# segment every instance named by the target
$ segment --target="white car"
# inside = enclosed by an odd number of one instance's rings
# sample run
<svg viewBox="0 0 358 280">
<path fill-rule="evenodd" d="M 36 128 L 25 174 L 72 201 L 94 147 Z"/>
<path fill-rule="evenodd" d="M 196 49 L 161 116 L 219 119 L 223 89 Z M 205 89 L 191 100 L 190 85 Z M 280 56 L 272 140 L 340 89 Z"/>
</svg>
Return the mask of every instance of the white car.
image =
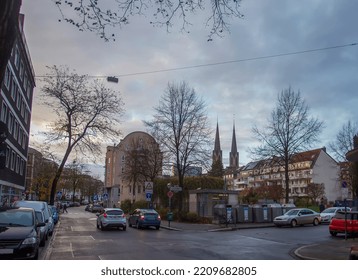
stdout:
<svg viewBox="0 0 358 280">
<path fill-rule="evenodd" d="M 327 208 L 320 213 L 321 218 L 321 222 L 324 223 L 330 223 L 331 219 L 333 218 L 337 211 L 345 211 L 345 207 L 339 206 L 341 207 L 331 207 Z M 347 207 L 346 208 L 347 211 L 351 211 L 351 208 Z"/>
</svg>

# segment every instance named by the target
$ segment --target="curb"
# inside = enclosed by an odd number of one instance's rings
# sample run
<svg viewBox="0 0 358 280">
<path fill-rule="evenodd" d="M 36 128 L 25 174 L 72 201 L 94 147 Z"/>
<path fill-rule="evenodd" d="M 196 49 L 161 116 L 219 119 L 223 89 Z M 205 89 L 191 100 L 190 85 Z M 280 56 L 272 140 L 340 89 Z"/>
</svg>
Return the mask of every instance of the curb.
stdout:
<svg viewBox="0 0 358 280">
<path fill-rule="evenodd" d="M 305 256 L 299 253 L 300 250 L 306 248 L 312 247 L 317 245 L 319 244 L 312 244 L 308 245 L 302 246 L 294 250 L 294 255 L 303 260 L 318 260 L 315 258 L 313 258 Z"/>
</svg>

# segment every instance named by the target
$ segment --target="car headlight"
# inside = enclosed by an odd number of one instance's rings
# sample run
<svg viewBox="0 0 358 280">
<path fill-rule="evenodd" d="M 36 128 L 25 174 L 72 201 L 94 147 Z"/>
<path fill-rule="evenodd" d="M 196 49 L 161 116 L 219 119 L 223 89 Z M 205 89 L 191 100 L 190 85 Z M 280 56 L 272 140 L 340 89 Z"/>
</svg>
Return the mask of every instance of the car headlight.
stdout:
<svg viewBox="0 0 358 280">
<path fill-rule="evenodd" d="M 37 240 L 36 241 L 36 237 L 29 237 L 25 239 L 22 243 L 24 245 L 36 244 Z"/>
</svg>

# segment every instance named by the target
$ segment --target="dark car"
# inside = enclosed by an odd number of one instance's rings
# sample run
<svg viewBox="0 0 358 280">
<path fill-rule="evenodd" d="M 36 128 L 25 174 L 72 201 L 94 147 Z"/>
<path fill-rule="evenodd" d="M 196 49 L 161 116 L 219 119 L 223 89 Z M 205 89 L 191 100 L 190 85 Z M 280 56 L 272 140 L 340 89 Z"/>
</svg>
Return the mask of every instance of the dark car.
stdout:
<svg viewBox="0 0 358 280">
<path fill-rule="evenodd" d="M 338 211 L 335 216 L 331 219 L 331 221 L 329 225 L 329 231 L 332 236 L 336 236 L 338 233 L 343 234 L 347 233 L 349 235 L 358 235 L 358 211 L 351 211 L 347 212 L 343 211 Z"/>
<path fill-rule="evenodd" d="M 37 221 L 34 209 L 30 208 L 0 208 L 0 259 L 38 259 L 40 239 L 40 227 L 44 227 L 45 223 Z"/>
<path fill-rule="evenodd" d="M 59 211 L 56 206 L 52 205 L 50 206 L 49 206 L 52 213 L 52 216 L 54 224 L 57 224 L 59 220 Z"/>
<path fill-rule="evenodd" d="M 135 209 L 130 215 L 128 221 L 128 223 L 130 227 L 134 226 L 138 228 L 150 227 L 152 226 L 158 229 L 160 228 L 161 220 L 161 218 L 159 214 L 153 209 Z"/>
<path fill-rule="evenodd" d="M 104 209 L 102 205 L 98 204 L 93 204 L 91 208 L 90 206 L 90 212 L 95 213 L 103 211 L 103 209 Z"/>
<path fill-rule="evenodd" d="M 119 208 L 106 208 L 101 212 L 97 213 L 97 228 L 103 230 L 106 228 L 120 228 L 124 230 L 125 232 L 127 222 L 123 210 Z"/>
</svg>

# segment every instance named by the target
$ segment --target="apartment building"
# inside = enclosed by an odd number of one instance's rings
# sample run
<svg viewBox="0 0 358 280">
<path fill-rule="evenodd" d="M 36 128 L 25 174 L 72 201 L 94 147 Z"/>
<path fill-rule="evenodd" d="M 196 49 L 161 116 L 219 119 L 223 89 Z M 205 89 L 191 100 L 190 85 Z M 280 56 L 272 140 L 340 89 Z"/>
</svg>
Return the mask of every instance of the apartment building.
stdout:
<svg viewBox="0 0 358 280">
<path fill-rule="evenodd" d="M 107 147 L 105 170 L 105 188 L 108 195 L 107 205 L 116 205 L 122 201 L 127 200 L 133 202 L 141 200 L 147 200 L 145 189 L 145 182 L 150 182 L 154 177 L 162 175 L 162 154 L 159 149 L 159 146 L 153 137 L 145 132 L 137 131 L 129 134 L 116 145 Z"/>
<path fill-rule="evenodd" d="M 1 149 L 4 161 L 0 170 L 0 204 L 6 204 L 22 196 L 25 190 L 26 167 L 28 148 L 31 116 L 33 92 L 35 85 L 35 76 L 23 29 L 24 23 L 24 15 L 20 14 L 19 19 L 19 23 L 16 29 L 16 39 L 12 49 L 12 53 L 6 68 L 3 83 L 1 84 L 0 103 L 0 120 L 6 131 L 7 136 Z"/>
<path fill-rule="evenodd" d="M 338 199 L 342 199 L 342 185 L 340 173 L 340 165 L 327 153 L 325 148 L 321 148 L 296 154 L 289 165 L 289 195 L 291 202 L 297 197 L 303 197 L 307 195 L 306 189 L 309 183 L 319 184 L 323 184 L 325 191 L 325 198 L 329 201 L 334 201 Z M 276 157 L 271 159 L 252 162 L 240 168 L 239 171 L 238 182 L 239 190 L 249 187 L 259 187 L 265 185 L 285 185 L 284 167 L 279 162 Z"/>
</svg>

